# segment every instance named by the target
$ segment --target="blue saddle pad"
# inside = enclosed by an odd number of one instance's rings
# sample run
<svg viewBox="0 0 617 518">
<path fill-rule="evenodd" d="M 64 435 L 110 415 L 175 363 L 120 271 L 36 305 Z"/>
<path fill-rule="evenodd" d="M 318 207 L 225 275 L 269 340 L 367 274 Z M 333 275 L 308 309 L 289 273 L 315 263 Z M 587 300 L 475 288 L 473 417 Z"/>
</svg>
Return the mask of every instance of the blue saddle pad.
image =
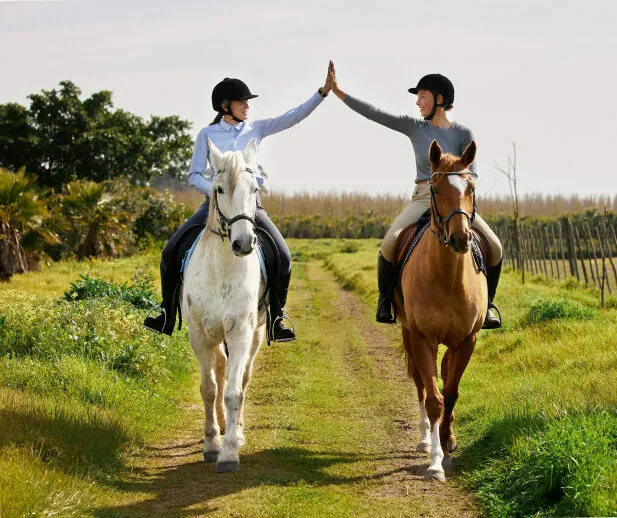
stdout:
<svg viewBox="0 0 617 518">
<path fill-rule="evenodd" d="M 205 231 L 205 227 L 197 237 L 192 245 L 188 251 L 186 252 L 181 265 L 181 273 L 184 273 L 189 263 L 195 248 L 198 242 L 202 236 Z M 266 265 L 263 251 L 261 245 L 257 244 L 256 249 L 257 253 L 263 278 L 266 285 L 268 284 L 268 277 Z"/>
</svg>

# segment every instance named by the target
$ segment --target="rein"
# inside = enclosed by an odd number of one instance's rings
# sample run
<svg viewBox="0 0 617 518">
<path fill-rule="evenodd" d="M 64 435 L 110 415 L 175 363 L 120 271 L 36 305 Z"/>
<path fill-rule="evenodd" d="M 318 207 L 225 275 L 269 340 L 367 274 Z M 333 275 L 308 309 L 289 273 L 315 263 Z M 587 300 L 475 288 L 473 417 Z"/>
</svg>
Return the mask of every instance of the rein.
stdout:
<svg viewBox="0 0 617 518">
<path fill-rule="evenodd" d="M 231 225 L 236 222 L 242 220 L 246 220 L 250 222 L 254 228 L 256 227 L 255 216 L 254 212 L 252 217 L 245 214 L 240 214 L 229 218 L 224 215 L 219 207 L 217 190 L 215 188 L 213 199 L 214 207 L 217 214 L 218 229 L 210 229 L 212 233 L 220 236 L 223 241 L 227 238 L 230 239 Z M 254 171 L 248 168 L 243 171 L 255 175 Z M 221 173 L 225 171 L 220 171 Z"/>
<path fill-rule="evenodd" d="M 471 215 L 462 209 L 457 209 L 453 211 L 444 219 L 440 214 L 435 196 L 435 190 L 432 183 L 432 180 L 435 175 L 456 176 L 460 176 L 468 174 L 474 174 L 467 170 L 455 172 L 436 172 L 432 173 L 431 178 L 430 190 L 431 196 L 431 210 L 439 228 L 437 233 L 431 228 L 431 232 L 436 236 L 439 242 L 440 246 L 449 246 L 449 223 L 451 218 L 457 214 L 462 214 L 467 217 L 470 228 L 474 221 L 477 209 L 475 191 L 473 191 L 473 209 Z"/>
</svg>

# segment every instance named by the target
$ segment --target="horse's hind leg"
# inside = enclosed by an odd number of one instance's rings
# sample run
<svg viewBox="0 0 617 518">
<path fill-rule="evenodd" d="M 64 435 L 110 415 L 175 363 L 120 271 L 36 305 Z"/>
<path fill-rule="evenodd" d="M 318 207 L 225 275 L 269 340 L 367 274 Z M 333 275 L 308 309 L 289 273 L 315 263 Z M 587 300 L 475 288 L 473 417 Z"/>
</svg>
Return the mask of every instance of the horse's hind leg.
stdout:
<svg viewBox="0 0 617 518">
<path fill-rule="evenodd" d="M 419 407 L 419 425 L 420 439 L 416 447 L 416 452 L 430 452 L 431 445 L 430 430 L 430 423 L 426 412 L 425 401 L 425 395 L 424 386 L 420 374 L 415 365 L 411 356 L 410 339 L 410 331 L 403 327 L 402 332 L 403 341 L 407 356 L 408 365 L 407 366 L 408 372 L 414 381 L 416 387 Z"/>
<path fill-rule="evenodd" d="M 215 349 L 214 353 L 215 357 L 215 376 L 217 389 L 215 405 L 218 423 L 220 429 L 220 433 L 224 435 L 226 425 L 224 401 L 224 394 L 226 382 L 226 370 L 227 356 L 223 344 L 219 344 Z"/>
<path fill-rule="evenodd" d="M 459 387 L 460 381 L 474 350 L 477 335 L 473 334 L 468 337 L 454 349 L 448 349 L 445 354 L 442 361 L 442 369 L 444 408 L 440 429 L 440 440 L 442 447 L 446 453 L 444 461 L 444 465 L 450 464 L 450 458 L 449 453 L 453 452 L 457 448 L 457 444 L 453 429 L 454 419 L 454 407 L 459 395 Z"/>
<path fill-rule="evenodd" d="M 221 451 L 217 460 L 216 471 L 220 473 L 225 472 L 236 472 L 239 468 L 239 458 L 237 450 L 239 446 L 238 427 L 244 396 L 243 382 L 245 373 L 250 357 L 251 345 L 253 334 L 248 324 L 231 321 L 230 326 L 234 333 L 228 335 L 226 341 L 228 345 L 227 378 L 227 386 L 225 390 L 224 400 L 226 409 L 226 430 Z"/>
</svg>

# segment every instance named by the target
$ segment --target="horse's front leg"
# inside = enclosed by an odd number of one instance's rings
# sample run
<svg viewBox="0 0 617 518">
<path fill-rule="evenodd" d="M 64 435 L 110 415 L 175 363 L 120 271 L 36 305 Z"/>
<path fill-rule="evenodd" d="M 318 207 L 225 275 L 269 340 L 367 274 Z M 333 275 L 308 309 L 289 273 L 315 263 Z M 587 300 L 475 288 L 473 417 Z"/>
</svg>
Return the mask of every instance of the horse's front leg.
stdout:
<svg viewBox="0 0 617 518">
<path fill-rule="evenodd" d="M 445 475 L 442 465 L 444 454 L 441 446 L 439 432 L 439 423 L 443 408 L 443 399 L 439 391 L 437 380 L 437 346 L 432 344 L 417 331 L 412 331 L 410 337 L 413 362 L 418 371 L 426 392 L 425 407 L 430 426 L 431 447 L 429 452 L 430 463 L 424 478 L 445 481 Z"/>
<path fill-rule="evenodd" d="M 440 429 L 440 440 L 443 450 L 445 451 L 444 466 L 448 467 L 451 463 L 450 453 L 454 451 L 457 447 L 456 437 L 453 430 L 453 426 L 455 418 L 453 410 L 459 395 L 459 387 L 462 376 L 470 360 L 474 350 L 476 341 L 476 333 L 469 336 L 455 348 L 447 350 L 443 358 L 441 367 L 442 377 L 444 386 L 443 390 L 444 408 Z"/>
<path fill-rule="evenodd" d="M 254 331 L 250 354 L 248 363 L 244 373 L 242 385 L 245 396 L 246 395 L 247 389 L 252 376 L 254 360 L 256 356 L 264 337 L 265 329 L 265 325 L 261 325 Z M 244 406 L 245 399 L 243 399 L 240 411 L 237 430 L 239 447 L 245 444 L 244 429 Z"/>
<path fill-rule="evenodd" d="M 189 335 L 191 345 L 198 360 L 201 378 L 200 391 L 204 407 L 205 414 L 204 435 L 205 439 L 203 452 L 205 462 L 215 462 L 221 449 L 220 429 L 217 419 L 215 408 L 215 402 L 218 390 L 215 374 L 215 361 L 214 354 L 216 345 L 208 342 L 206 334 L 201 327 L 195 325 L 191 325 Z"/>
<path fill-rule="evenodd" d="M 216 468 L 217 472 L 236 472 L 239 468 L 239 458 L 237 450 L 239 446 L 238 426 L 240 421 L 240 416 L 245 394 L 243 386 L 244 376 L 250 359 L 253 331 L 245 319 L 234 319 L 228 318 L 226 324 L 227 333 L 226 340 L 229 355 L 227 362 L 227 385 L 225 391 L 224 399 L 226 410 L 226 430 L 221 451 L 218 457 Z"/>
<path fill-rule="evenodd" d="M 419 409 L 419 425 L 420 439 L 416 447 L 416 452 L 430 452 L 431 445 L 430 428 L 430 423 L 426 412 L 425 401 L 425 397 L 424 385 L 419 372 L 413 361 L 411 349 L 411 334 L 409 330 L 402 326 L 402 333 L 404 346 L 407 353 L 408 364 L 407 368 L 409 374 L 412 378 L 416 387 Z"/>
</svg>

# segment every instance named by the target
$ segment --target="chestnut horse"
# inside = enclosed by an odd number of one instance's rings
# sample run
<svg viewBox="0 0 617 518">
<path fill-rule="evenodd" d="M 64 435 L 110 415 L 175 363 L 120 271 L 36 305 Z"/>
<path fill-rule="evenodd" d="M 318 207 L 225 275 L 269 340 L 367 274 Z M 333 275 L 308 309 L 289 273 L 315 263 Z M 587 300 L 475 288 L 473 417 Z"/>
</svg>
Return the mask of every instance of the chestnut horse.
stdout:
<svg viewBox="0 0 617 518">
<path fill-rule="evenodd" d="M 471 252 L 472 236 L 471 227 L 475 214 L 475 178 L 467 168 L 475 158 L 476 146 L 474 140 L 468 145 L 461 157 L 443 153 L 435 139 L 431 144 L 429 155 L 433 173 L 430 181 L 431 199 L 431 213 L 430 230 L 423 235 L 402 272 L 401 284 L 404 303 L 397 297 L 398 317 L 402 324 L 402 332 L 409 373 L 416 385 L 419 403 L 421 439 L 415 450 L 430 453 L 430 463 L 424 478 L 445 481 L 443 466 L 450 466 L 450 453 L 456 449 L 456 439 L 453 432 L 454 413 L 453 409 L 458 397 L 460 380 L 474 350 L 477 333 L 482 327 L 488 303 L 487 284 L 485 276 L 477 267 Z M 440 393 L 437 380 L 437 357 L 439 343 L 447 347 L 441 363 L 441 374 L 443 382 L 443 397 Z"/>
</svg>

